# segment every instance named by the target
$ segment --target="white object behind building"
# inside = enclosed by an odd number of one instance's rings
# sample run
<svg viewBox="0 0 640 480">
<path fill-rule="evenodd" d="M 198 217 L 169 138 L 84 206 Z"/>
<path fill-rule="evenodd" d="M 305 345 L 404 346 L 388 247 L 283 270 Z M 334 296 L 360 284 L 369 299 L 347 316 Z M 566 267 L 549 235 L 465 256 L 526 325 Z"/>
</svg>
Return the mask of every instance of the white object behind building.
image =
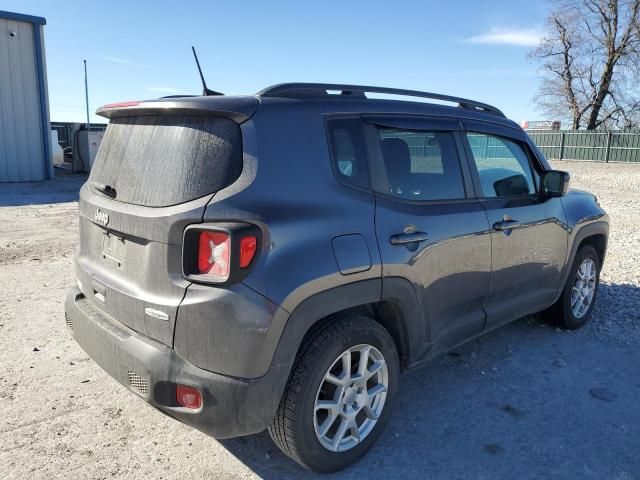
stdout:
<svg viewBox="0 0 640 480">
<path fill-rule="evenodd" d="M 80 130 L 75 133 L 75 138 L 73 150 L 73 167 L 72 169 L 74 172 L 79 171 L 90 172 L 91 169 L 95 160 L 96 155 L 104 134 L 104 131 L 94 131 Z"/>
<path fill-rule="evenodd" d="M 58 134 L 58 130 L 51 130 L 51 144 L 52 160 L 54 165 L 59 165 L 64 163 L 64 157 L 63 150 L 59 143 Z"/>
</svg>

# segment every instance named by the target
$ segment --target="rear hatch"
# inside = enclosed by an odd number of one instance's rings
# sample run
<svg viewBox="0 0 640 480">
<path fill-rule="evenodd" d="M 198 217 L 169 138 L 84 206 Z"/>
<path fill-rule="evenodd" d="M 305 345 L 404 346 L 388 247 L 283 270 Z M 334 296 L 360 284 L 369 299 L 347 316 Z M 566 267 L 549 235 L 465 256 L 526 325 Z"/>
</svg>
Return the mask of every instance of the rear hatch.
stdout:
<svg viewBox="0 0 640 480">
<path fill-rule="evenodd" d="M 206 206 L 216 192 L 234 182 L 242 171 L 242 142 L 239 125 L 233 119 L 214 116 L 200 112 L 171 114 L 171 109 L 156 110 L 124 109 L 108 126 L 88 180 L 82 188 L 80 196 L 80 241 L 76 261 L 78 285 L 89 301 L 113 318 L 140 333 L 172 347 L 177 309 L 190 283 L 181 276 L 181 245 L 184 226 L 201 221 Z"/>
</svg>

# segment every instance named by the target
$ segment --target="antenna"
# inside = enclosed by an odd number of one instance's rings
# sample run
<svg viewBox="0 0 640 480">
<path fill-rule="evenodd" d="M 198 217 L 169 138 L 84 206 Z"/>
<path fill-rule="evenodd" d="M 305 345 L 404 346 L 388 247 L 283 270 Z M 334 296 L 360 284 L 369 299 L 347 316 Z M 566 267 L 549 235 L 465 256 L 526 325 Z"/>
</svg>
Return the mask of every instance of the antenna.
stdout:
<svg viewBox="0 0 640 480">
<path fill-rule="evenodd" d="M 84 68 L 85 90 L 86 111 L 87 125 L 87 130 L 90 130 L 89 104 L 88 87 L 87 65 L 87 63 L 86 58 L 84 61 Z"/>
<path fill-rule="evenodd" d="M 196 63 L 202 83 L 203 87 L 203 95 L 206 96 L 216 96 L 223 95 L 225 94 L 215 91 L 213 91 L 207 88 L 206 82 L 200 66 L 200 64 L 194 47 L 192 45 L 192 50 Z"/>
</svg>

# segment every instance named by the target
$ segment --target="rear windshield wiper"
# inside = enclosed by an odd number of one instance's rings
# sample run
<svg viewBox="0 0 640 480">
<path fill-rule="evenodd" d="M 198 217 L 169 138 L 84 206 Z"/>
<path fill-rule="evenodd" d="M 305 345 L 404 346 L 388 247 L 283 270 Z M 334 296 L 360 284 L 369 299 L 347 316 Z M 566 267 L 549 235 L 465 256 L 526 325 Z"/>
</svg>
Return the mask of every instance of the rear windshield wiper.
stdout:
<svg viewBox="0 0 640 480">
<path fill-rule="evenodd" d="M 95 182 L 91 182 L 92 187 L 96 189 L 102 193 L 112 198 L 116 198 L 117 194 L 116 190 L 112 186 Z"/>
</svg>

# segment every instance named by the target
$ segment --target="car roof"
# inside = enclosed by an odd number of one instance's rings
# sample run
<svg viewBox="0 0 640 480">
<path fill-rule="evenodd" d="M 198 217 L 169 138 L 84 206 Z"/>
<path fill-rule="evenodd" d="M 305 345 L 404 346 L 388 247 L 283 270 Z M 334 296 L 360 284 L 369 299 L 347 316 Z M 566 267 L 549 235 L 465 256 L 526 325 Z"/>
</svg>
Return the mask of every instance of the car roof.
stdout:
<svg viewBox="0 0 640 480">
<path fill-rule="evenodd" d="M 96 114 L 109 118 L 141 114 L 140 109 L 147 114 L 157 110 L 159 114 L 170 109 L 177 112 L 197 110 L 230 118 L 239 123 L 248 120 L 259 107 L 282 108 L 286 110 L 288 105 L 310 102 L 320 105 L 322 111 L 326 113 L 377 113 L 411 115 L 425 115 L 464 118 L 501 124 L 505 126 L 519 128 L 516 123 L 508 119 L 498 108 L 474 100 L 435 93 L 381 87 L 337 84 L 303 83 L 286 83 L 265 88 L 254 95 L 245 95 L 173 96 L 139 102 L 128 102 L 106 105 L 97 109 Z M 371 93 L 385 96 L 385 98 L 369 98 L 366 93 Z M 428 101 L 453 103 L 453 106 Z"/>
</svg>

